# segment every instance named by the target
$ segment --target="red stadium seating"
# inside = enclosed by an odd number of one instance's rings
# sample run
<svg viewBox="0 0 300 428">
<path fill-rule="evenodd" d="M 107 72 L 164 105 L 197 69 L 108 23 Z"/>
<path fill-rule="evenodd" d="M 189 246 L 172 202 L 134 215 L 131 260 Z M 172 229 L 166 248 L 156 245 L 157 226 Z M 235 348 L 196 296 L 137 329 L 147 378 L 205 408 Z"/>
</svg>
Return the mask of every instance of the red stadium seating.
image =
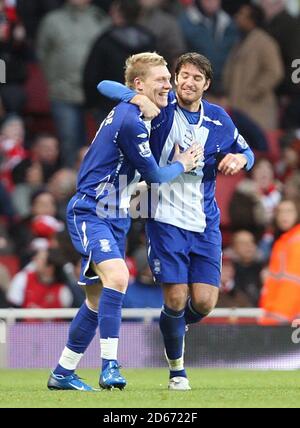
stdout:
<svg viewBox="0 0 300 428">
<path fill-rule="evenodd" d="M 228 209 L 229 209 L 229 204 L 235 189 L 237 185 L 245 176 L 245 172 L 241 172 L 237 175 L 233 176 L 224 176 L 223 174 L 219 174 L 217 180 L 216 195 L 216 199 L 221 212 L 221 226 L 228 228 L 230 227 L 230 221 Z"/>
<path fill-rule="evenodd" d="M 25 89 L 27 96 L 27 103 L 25 109 L 26 113 L 33 114 L 49 114 L 49 104 L 48 91 L 47 84 L 40 66 L 38 63 L 29 63 L 27 67 L 28 67 L 28 77 L 27 81 L 25 85 Z"/>
<path fill-rule="evenodd" d="M 280 129 L 275 129 L 277 130 L 273 130 L 265 131 L 266 136 L 268 141 L 269 149 L 269 159 L 273 162 L 277 162 L 280 158 L 280 152 L 281 154 L 280 145 L 280 139 L 282 136 L 284 132 Z"/>
</svg>

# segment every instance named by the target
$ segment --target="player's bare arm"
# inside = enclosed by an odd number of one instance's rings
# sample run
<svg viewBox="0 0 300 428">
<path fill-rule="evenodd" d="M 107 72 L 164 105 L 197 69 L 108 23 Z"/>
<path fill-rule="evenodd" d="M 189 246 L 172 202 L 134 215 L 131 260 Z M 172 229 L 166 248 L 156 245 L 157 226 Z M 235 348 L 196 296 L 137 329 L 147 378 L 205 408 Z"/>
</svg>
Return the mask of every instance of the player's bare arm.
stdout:
<svg viewBox="0 0 300 428">
<path fill-rule="evenodd" d="M 223 158 L 218 167 L 218 170 L 225 175 L 235 175 L 239 173 L 247 164 L 248 161 L 245 155 L 241 154 L 233 154 L 229 153 Z"/>
</svg>

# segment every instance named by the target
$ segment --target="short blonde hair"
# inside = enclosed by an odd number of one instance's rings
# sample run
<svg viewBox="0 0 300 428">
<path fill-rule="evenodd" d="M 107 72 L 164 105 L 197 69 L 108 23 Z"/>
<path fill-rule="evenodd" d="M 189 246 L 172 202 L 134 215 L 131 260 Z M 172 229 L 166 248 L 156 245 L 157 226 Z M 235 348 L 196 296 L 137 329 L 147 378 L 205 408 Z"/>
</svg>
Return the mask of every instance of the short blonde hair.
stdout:
<svg viewBox="0 0 300 428">
<path fill-rule="evenodd" d="M 150 67 L 157 66 L 167 66 L 166 60 L 155 52 L 145 52 L 134 55 L 130 56 L 126 61 L 125 66 L 125 83 L 129 88 L 134 89 L 134 80 L 138 77 L 143 79 L 145 78 Z"/>
</svg>

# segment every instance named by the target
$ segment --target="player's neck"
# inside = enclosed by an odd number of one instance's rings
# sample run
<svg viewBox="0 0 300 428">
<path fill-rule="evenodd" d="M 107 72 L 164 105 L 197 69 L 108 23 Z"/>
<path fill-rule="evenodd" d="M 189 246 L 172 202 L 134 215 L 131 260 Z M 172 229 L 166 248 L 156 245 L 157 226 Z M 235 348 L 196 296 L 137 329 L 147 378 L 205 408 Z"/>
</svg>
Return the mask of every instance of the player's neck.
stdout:
<svg viewBox="0 0 300 428">
<path fill-rule="evenodd" d="M 201 99 L 196 102 L 195 102 L 191 104 L 187 104 L 182 101 L 178 96 L 178 105 L 182 108 L 190 112 L 199 112 L 201 109 Z"/>
</svg>

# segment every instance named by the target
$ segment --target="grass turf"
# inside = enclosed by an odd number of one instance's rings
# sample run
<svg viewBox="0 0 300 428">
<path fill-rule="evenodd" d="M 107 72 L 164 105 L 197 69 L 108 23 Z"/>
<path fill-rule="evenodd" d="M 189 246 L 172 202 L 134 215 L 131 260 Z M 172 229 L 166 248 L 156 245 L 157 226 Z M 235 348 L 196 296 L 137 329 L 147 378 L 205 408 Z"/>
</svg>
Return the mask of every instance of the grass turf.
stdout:
<svg viewBox="0 0 300 428">
<path fill-rule="evenodd" d="M 89 393 L 68 391 L 47 391 L 46 384 L 49 372 L 44 370 L 0 370 L 0 407 L 5 408 L 96 408 L 176 408 L 259 407 L 275 407 L 298 408 L 300 404 L 300 371 L 289 372 L 221 370 L 212 370 L 192 369 L 188 370 L 192 391 L 170 391 L 166 390 L 167 380 L 167 370 L 147 369 L 144 370 L 121 370 L 129 382 L 125 390 L 102 391 Z M 94 370 L 79 370 L 78 374 L 85 378 L 86 382 L 95 387 L 97 386 L 98 372 Z"/>
</svg>

